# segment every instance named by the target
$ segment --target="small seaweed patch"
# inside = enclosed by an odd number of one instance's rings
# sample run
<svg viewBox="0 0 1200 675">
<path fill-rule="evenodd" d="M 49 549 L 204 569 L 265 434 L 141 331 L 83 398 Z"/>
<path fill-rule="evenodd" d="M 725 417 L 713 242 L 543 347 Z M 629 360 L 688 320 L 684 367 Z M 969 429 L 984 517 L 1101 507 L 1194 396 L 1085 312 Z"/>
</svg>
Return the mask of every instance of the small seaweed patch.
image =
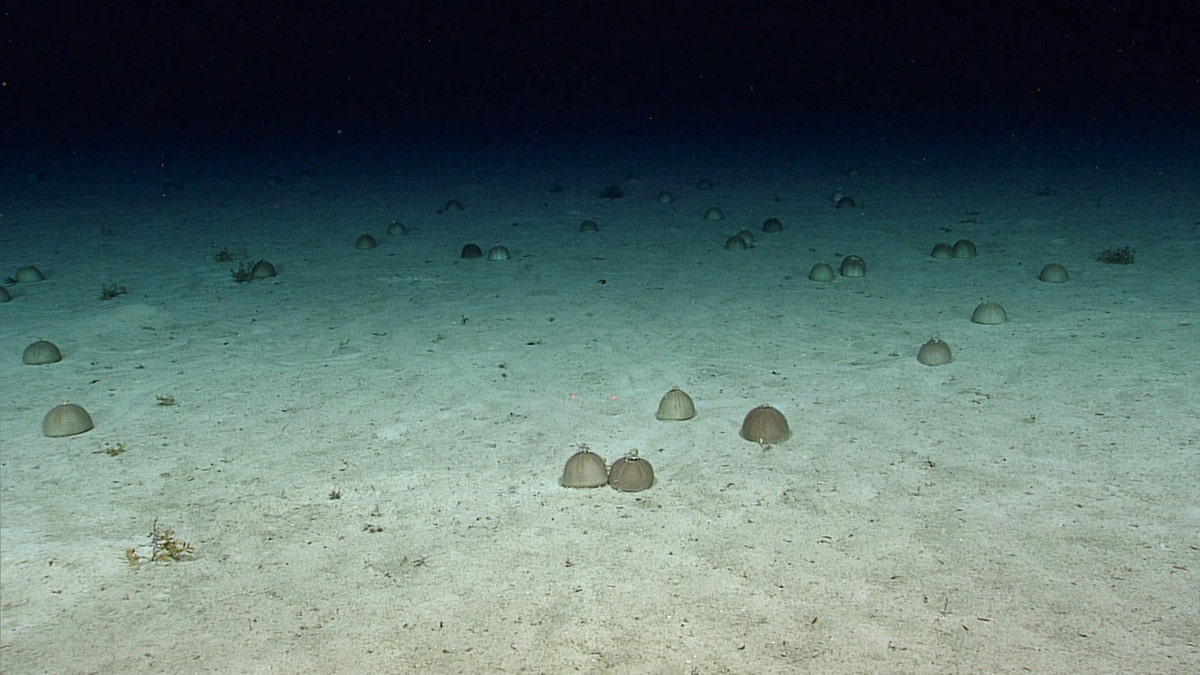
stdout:
<svg viewBox="0 0 1200 675">
<path fill-rule="evenodd" d="M 1106 264 L 1127 265 L 1135 263 L 1135 252 L 1133 248 L 1126 246 L 1119 248 L 1110 248 L 1106 249 L 1099 254 L 1097 260 Z"/>
<path fill-rule="evenodd" d="M 127 293 L 127 287 L 113 283 L 103 283 L 100 298 L 102 300 L 108 300 Z"/>
<path fill-rule="evenodd" d="M 612 199 L 619 199 L 623 197 L 624 193 L 620 186 L 614 183 L 607 186 L 601 191 L 600 196 L 601 198 Z"/>
<path fill-rule="evenodd" d="M 141 546 L 133 546 L 126 550 L 125 556 L 129 563 L 135 566 L 147 561 L 159 563 L 177 562 L 191 558 L 194 554 L 195 550 L 193 545 L 178 538 L 173 529 L 160 528 L 156 519 L 153 524 L 149 543 Z"/>
<path fill-rule="evenodd" d="M 231 274 L 234 280 L 238 283 L 243 283 L 251 281 L 253 279 L 252 272 L 252 265 L 249 266 L 245 263 L 240 263 L 237 268 L 231 268 Z"/>
<path fill-rule="evenodd" d="M 110 444 L 101 449 L 94 452 L 93 454 L 105 454 L 111 457 L 118 457 L 126 451 L 126 447 L 124 443 L 116 443 L 114 444 Z"/>
<path fill-rule="evenodd" d="M 246 250 L 232 251 L 227 247 L 223 247 L 221 250 L 214 254 L 214 260 L 219 263 L 232 262 L 238 259 L 246 257 Z"/>
</svg>

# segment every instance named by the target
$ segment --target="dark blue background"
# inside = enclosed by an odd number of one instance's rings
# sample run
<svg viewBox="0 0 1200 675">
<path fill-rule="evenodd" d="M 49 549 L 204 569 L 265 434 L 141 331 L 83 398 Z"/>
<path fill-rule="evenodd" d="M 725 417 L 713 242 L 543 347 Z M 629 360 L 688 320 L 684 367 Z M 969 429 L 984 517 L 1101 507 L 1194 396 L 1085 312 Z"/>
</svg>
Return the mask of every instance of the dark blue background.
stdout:
<svg viewBox="0 0 1200 675">
<path fill-rule="evenodd" d="M 28 2 L 4 13 L 0 119 L 8 142 L 32 141 L 55 147 L 83 142 L 135 142 L 171 138 L 235 140 L 321 138 L 359 139 L 520 136 L 524 137 L 616 133 L 656 135 L 801 129 L 851 134 L 901 133 L 907 130 L 1002 135 L 1023 127 L 1193 126 L 1200 89 L 1196 3 L 1172 2 L 682 3 L 371 3 L 341 2 L 256 3 Z"/>
</svg>

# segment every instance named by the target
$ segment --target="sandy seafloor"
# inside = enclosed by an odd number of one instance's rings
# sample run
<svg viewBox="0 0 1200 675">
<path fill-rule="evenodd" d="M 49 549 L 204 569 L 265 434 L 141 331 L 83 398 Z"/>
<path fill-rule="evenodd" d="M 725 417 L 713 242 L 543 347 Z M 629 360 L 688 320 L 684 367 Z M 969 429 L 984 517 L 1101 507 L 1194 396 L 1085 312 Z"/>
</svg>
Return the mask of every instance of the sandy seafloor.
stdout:
<svg viewBox="0 0 1200 675">
<path fill-rule="evenodd" d="M 12 286 L 13 301 L 0 306 L 0 573 L 0 669 L 5 673 L 165 672 L 712 673 L 857 672 L 1196 672 L 1200 667 L 1200 376 L 1200 195 L 1187 145 L 1029 144 L 978 149 L 898 143 L 868 149 L 640 145 L 612 140 L 609 155 L 583 146 L 556 153 L 512 144 L 363 157 L 333 154 L 172 158 L 164 164 L 127 156 L 35 161 L 4 176 L 0 239 L 3 275 L 34 263 L 48 280 Z M 658 484 L 642 493 L 560 488 L 562 463 L 583 444 L 612 461 L 635 448 L 654 465 Z M 794 437 L 767 449 L 737 437 L 743 414 L 768 402 L 788 417 Z M 146 545 L 155 522 L 195 547 L 182 562 L 129 564 L 125 551 Z M 96 429 L 67 439 L 42 436 L 42 416 L 65 398 L 90 410 Z M 222 249 L 277 265 L 278 278 L 239 285 L 214 255 Z M 808 267 L 854 252 L 867 260 L 867 277 L 812 283 Z M 700 415 L 682 424 L 655 421 L 655 406 L 672 384 L 693 395 Z M 936 334 L 952 345 L 954 363 L 932 369 L 916 362 L 917 347 Z M 37 338 L 57 343 L 63 362 L 23 366 L 21 350 Z M 928 256 L 935 242 L 975 241 L 978 258 L 941 261 Z M 1007 307 L 1009 323 L 972 325 L 970 311 L 985 296 Z M 509 261 L 460 260 L 461 246 L 509 246 Z M 723 251 L 725 238 L 745 226 L 759 236 L 748 252 Z M 1134 265 L 1102 265 L 1098 252 L 1123 245 L 1136 249 Z M 1065 264 L 1071 281 L 1058 286 L 1035 279 L 1046 262 Z M 837 189 L 853 194 L 862 208 L 836 210 L 827 199 Z M 596 197 L 615 180 L 627 193 L 616 201 Z M 380 239 L 374 251 L 352 247 L 363 231 Z M 101 301 L 102 283 L 124 286 L 128 293 Z M 783 233 L 760 233 L 765 218 L 781 218 Z M 403 238 L 384 234 L 396 218 L 411 228 Z M 577 231 L 584 217 L 600 222 L 598 235 Z M 704 221 L 708 206 L 724 208 L 725 221 Z M 449 198 L 463 201 L 463 212 L 438 213 Z"/>
</svg>

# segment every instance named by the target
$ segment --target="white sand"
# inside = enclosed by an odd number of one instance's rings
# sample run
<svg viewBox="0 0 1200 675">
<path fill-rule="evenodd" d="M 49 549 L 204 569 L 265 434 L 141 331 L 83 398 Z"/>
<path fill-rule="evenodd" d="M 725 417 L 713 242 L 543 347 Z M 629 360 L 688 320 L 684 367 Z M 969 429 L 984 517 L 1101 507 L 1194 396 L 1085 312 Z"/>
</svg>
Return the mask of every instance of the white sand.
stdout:
<svg viewBox="0 0 1200 675">
<path fill-rule="evenodd" d="M 614 156 L 507 146 L 370 157 L 319 155 L 272 164 L 259 158 L 45 162 L 40 181 L 8 174 L 0 220 L 2 274 L 36 263 L 49 279 L 11 287 L 15 300 L 0 306 L 1 668 L 2 672 L 620 672 L 639 673 L 926 672 L 1195 672 L 1200 666 L 1199 376 L 1200 215 L 1194 165 L 1154 147 L 1133 155 L 1111 147 L 991 148 L 976 155 L 895 143 L 856 152 L 734 147 L 711 152 L 627 141 Z M 558 487 L 564 461 L 582 443 L 612 461 L 634 448 L 654 465 L 659 483 L 644 493 Z M 743 414 L 771 402 L 791 420 L 793 439 L 765 450 L 737 437 Z M 129 564 L 124 551 L 147 545 L 154 522 L 196 547 L 183 562 Z M 72 438 L 44 438 L 41 417 L 64 398 L 88 408 L 97 428 Z M 240 285 L 213 255 L 224 247 L 275 263 L 279 277 Z M 808 282 L 809 266 L 850 252 L 867 259 L 865 279 Z M 699 418 L 679 424 L 654 420 L 658 399 L 674 384 L 695 397 Z M 953 346 L 955 362 L 934 369 L 915 362 L 917 346 L 935 334 Z M 22 366 L 21 350 L 37 338 L 55 341 L 66 357 L 53 366 Z M 927 255 L 934 243 L 965 237 L 978 244 L 978 259 L 937 261 Z M 1005 305 L 1011 322 L 983 327 L 967 320 L 983 296 Z M 510 247 L 512 261 L 459 260 L 466 242 Z M 759 245 L 741 254 L 721 250 L 726 236 L 750 226 Z M 1067 285 L 1038 283 L 1039 267 L 1056 260 L 1071 272 Z M 1132 245 L 1135 265 L 1099 264 L 1101 249 Z M 853 193 L 863 208 L 836 211 L 826 199 L 837 188 Z M 369 230 L 382 242 L 375 251 L 354 250 L 352 241 Z M 620 178 L 626 197 L 598 200 L 599 189 Z M 100 301 L 104 282 L 125 285 L 128 294 Z M 396 217 L 412 229 L 404 238 L 384 234 Z M 787 229 L 771 236 L 758 228 L 774 215 Z M 461 213 L 435 213 L 451 197 L 467 206 Z M 600 234 L 578 233 L 582 218 L 598 220 Z M 705 222 L 706 207 L 723 207 L 726 221 Z M 711 193 L 694 189 L 702 176 L 717 182 Z M 160 197 L 168 180 L 184 189 Z"/>
</svg>

